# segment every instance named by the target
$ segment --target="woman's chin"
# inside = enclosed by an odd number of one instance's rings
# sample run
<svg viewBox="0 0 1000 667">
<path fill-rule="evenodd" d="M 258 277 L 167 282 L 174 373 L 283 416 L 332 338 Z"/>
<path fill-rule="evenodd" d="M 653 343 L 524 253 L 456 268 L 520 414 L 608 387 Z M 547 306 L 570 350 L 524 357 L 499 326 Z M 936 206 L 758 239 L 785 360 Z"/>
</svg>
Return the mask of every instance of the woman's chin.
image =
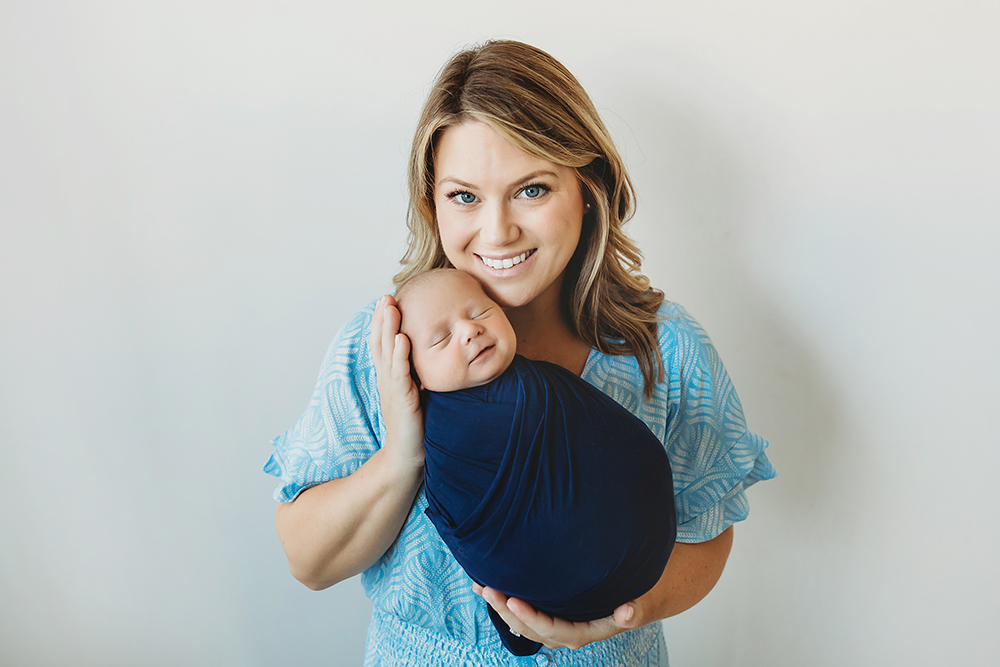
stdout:
<svg viewBox="0 0 1000 667">
<path fill-rule="evenodd" d="M 491 299 L 501 306 L 504 310 L 519 308 L 529 304 L 538 295 L 532 290 L 520 288 L 510 285 L 504 285 L 497 289 L 493 285 L 485 284 L 486 290 Z"/>
<path fill-rule="evenodd" d="M 505 311 L 516 310 L 528 306 L 535 308 L 541 308 L 555 312 L 560 311 L 558 299 L 561 289 L 561 277 L 544 288 L 532 282 L 522 285 L 508 284 L 495 287 L 487 284 L 487 291 L 492 299 L 498 303 Z"/>
</svg>

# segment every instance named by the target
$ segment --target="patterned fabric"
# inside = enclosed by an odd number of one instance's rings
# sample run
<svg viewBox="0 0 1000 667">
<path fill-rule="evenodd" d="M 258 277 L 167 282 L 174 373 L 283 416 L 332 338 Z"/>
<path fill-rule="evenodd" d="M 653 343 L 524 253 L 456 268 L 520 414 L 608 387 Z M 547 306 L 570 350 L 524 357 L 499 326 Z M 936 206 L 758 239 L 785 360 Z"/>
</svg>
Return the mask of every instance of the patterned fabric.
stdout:
<svg viewBox="0 0 1000 667">
<path fill-rule="evenodd" d="M 518 657 L 503 648 L 495 633 L 487 640 L 473 646 L 406 622 L 376 609 L 368 633 L 365 664 L 407 667 L 510 667 L 547 666 L 558 667 L 597 666 L 659 667 L 667 665 L 667 652 L 661 626 L 657 622 L 577 651 L 566 649 L 553 650 L 543 647 L 536 655 Z"/>
<path fill-rule="evenodd" d="M 673 469 L 678 542 L 703 542 L 715 537 L 732 524 L 747 517 L 749 509 L 744 490 L 752 484 L 776 475 L 764 452 L 768 442 L 747 429 L 740 402 L 714 346 L 700 325 L 678 304 L 663 303 L 659 336 L 666 376 L 647 403 L 643 396 L 643 378 L 636 359 L 592 351 L 581 376 L 641 418 L 665 445 Z M 375 610 L 368 637 L 365 666 L 569 664 L 639 666 L 668 664 L 660 624 L 656 623 L 571 653 L 547 650 L 520 663 L 500 646 L 483 600 L 471 592 L 471 582 L 446 547 L 424 512 L 428 501 L 421 490 L 397 540 L 375 564 L 362 574 L 362 582 Z M 273 496 L 280 502 L 290 502 L 305 488 L 354 473 L 379 447 L 384 437 L 375 372 L 367 345 L 374 302 L 351 319 L 337 335 L 325 359 L 309 407 L 292 428 L 272 441 L 275 449 L 263 470 L 282 479 Z"/>
</svg>

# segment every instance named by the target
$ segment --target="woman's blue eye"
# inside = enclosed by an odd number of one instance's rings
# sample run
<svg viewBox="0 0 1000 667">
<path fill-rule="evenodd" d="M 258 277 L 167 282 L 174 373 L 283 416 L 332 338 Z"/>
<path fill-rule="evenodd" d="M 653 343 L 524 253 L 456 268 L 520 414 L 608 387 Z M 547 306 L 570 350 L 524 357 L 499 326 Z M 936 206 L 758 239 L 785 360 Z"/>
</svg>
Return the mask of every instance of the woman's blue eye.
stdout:
<svg viewBox="0 0 1000 667">
<path fill-rule="evenodd" d="M 456 196 L 460 203 L 465 204 L 470 204 L 475 202 L 477 198 L 473 194 L 466 192 L 460 192 Z"/>
<path fill-rule="evenodd" d="M 544 194 L 548 189 L 546 186 L 535 184 L 537 185 L 529 185 L 522 189 L 520 195 L 528 199 L 538 198 Z"/>
</svg>

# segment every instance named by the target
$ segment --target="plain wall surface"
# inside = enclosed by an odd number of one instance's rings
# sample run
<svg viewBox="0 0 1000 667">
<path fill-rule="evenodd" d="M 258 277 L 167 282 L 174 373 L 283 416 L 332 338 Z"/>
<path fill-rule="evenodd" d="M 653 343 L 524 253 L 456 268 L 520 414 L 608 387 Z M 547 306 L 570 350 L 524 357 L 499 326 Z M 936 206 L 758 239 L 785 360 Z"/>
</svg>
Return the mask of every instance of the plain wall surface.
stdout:
<svg viewBox="0 0 1000 667">
<path fill-rule="evenodd" d="M 629 228 L 646 255 L 645 269 L 655 284 L 699 318 L 712 336 L 740 392 L 751 428 L 769 438 L 778 478 L 750 490 L 751 518 L 736 528 L 733 554 L 717 589 L 698 607 L 664 623 L 673 666 L 985 665 L 1000 652 L 1000 542 L 994 481 L 1000 462 L 996 421 L 1000 295 L 1000 2 L 992 1 L 533 3 L 246 3 L 205 0 L 197 2 L 0 2 L 0 634 L 3 665 L 360 665 L 370 607 L 356 578 L 316 594 L 292 580 L 273 528 L 273 478 L 261 473 L 271 438 L 291 426 L 305 407 L 327 344 L 350 314 L 388 289 L 405 244 L 405 162 L 418 112 L 437 70 L 459 47 L 491 37 L 520 38 L 560 58 L 587 88 L 626 158 L 638 195 L 638 213 Z"/>
</svg>

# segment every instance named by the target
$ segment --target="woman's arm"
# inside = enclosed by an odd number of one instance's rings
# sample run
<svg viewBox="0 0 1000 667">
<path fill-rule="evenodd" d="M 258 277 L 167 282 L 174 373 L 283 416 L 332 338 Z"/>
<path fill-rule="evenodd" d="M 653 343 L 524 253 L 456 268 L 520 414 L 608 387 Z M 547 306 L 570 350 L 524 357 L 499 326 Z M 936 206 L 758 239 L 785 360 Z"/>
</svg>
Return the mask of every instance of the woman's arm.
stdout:
<svg viewBox="0 0 1000 667">
<path fill-rule="evenodd" d="M 313 590 L 322 590 L 367 569 L 390 547 L 404 523 L 422 480 L 422 468 L 402 468 L 394 464 L 384 449 L 378 451 L 352 475 L 324 483 L 303 491 L 292 503 L 279 503 L 275 518 L 278 535 L 288 560 L 290 572 L 296 579 Z"/>
<path fill-rule="evenodd" d="M 708 595 L 720 578 L 728 559 L 733 544 L 733 527 L 731 526 L 714 539 L 700 543 L 676 543 L 663 573 L 656 586 L 636 601 L 638 608 L 635 617 L 645 621 L 627 627 L 636 627 L 674 616 L 694 606 Z"/>
<path fill-rule="evenodd" d="M 386 428 L 386 438 L 381 448 L 350 476 L 329 481 L 306 490 L 290 503 L 279 504 L 276 513 L 276 528 L 293 576 L 309 588 L 320 590 L 359 573 L 375 562 L 392 544 L 404 523 L 421 484 L 423 472 L 423 424 L 418 391 L 411 378 L 409 367 L 409 340 L 399 332 L 400 316 L 393 297 L 387 296 L 380 300 L 373 313 L 370 346 L 377 377 L 382 413 Z"/>
<path fill-rule="evenodd" d="M 611 617 L 584 623 L 574 623 L 547 615 L 521 600 L 507 597 L 492 589 L 473 586 L 508 624 L 511 628 L 527 638 L 540 642 L 550 648 L 566 647 L 575 649 L 680 613 L 690 608 L 707 596 L 722 575 L 732 545 L 733 529 L 729 527 L 714 539 L 701 543 L 676 543 L 658 584 L 638 599 L 620 606 Z"/>
</svg>

